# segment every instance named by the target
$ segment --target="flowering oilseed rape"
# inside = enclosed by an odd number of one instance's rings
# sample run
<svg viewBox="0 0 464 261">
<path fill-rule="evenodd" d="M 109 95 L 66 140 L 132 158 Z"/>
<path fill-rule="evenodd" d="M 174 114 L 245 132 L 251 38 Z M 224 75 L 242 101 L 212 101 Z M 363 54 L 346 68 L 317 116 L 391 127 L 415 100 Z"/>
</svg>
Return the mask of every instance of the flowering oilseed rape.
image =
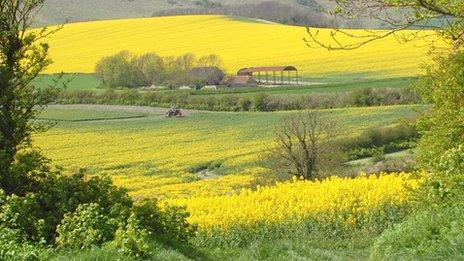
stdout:
<svg viewBox="0 0 464 261">
<path fill-rule="evenodd" d="M 352 74 L 365 73 L 380 76 L 416 76 L 420 71 L 420 63 L 427 61 L 428 42 L 421 40 L 413 43 L 401 44 L 392 36 L 375 42 L 368 46 L 348 52 L 332 52 L 322 49 L 308 48 L 303 40 L 307 36 L 306 28 L 252 21 L 237 20 L 232 17 L 198 15 L 200 16 L 180 16 L 100 21 L 69 24 L 46 40 L 50 45 L 50 54 L 54 64 L 47 69 L 47 73 L 68 72 L 76 72 L 89 73 L 94 71 L 95 64 L 103 57 L 125 50 L 140 54 L 148 52 L 154 52 L 162 56 L 177 56 L 187 53 L 192 53 L 198 56 L 216 54 L 224 60 L 225 67 L 229 73 L 234 73 L 241 68 L 255 66 L 290 65 L 298 67 L 302 75 L 309 76 L 331 74 Z M 330 29 L 321 29 L 319 35 L 322 41 L 330 41 Z M 341 36 L 338 40 L 342 42 L 349 42 L 354 39 Z M 362 34 L 360 30 L 350 30 L 349 33 Z"/>
<path fill-rule="evenodd" d="M 66 171 L 73 172 L 83 168 L 90 175 L 110 175 L 116 184 L 129 189 L 131 195 L 135 197 L 180 198 L 204 196 L 231 195 L 245 187 L 249 187 L 257 183 L 257 177 L 262 176 L 266 171 L 257 165 L 261 152 L 271 145 L 274 126 L 284 117 L 292 112 L 274 112 L 272 113 L 196 113 L 185 118 L 173 121 L 158 115 L 150 115 L 141 119 L 71 122 L 62 122 L 46 133 L 34 136 L 35 142 L 54 163 L 64 167 Z M 329 117 L 343 126 L 341 135 L 353 135 L 368 127 L 393 123 L 399 118 L 406 117 L 412 113 L 415 107 L 409 106 L 386 107 L 350 108 L 321 111 L 321 117 Z M 207 166 L 211 163 L 218 164 L 218 169 L 212 171 L 213 176 L 206 179 L 197 173 L 196 166 Z M 90 116 L 89 111 L 81 115 Z"/>
<path fill-rule="evenodd" d="M 421 184 L 422 180 L 415 178 L 409 174 L 402 173 L 400 174 L 373 176 L 362 176 L 354 179 L 333 177 L 322 181 L 297 181 L 281 183 L 275 186 L 259 188 L 255 191 L 243 190 L 240 194 L 228 196 L 204 197 L 197 197 L 165 200 L 165 204 L 184 205 L 191 214 L 190 221 L 199 225 L 202 229 L 219 228 L 225 229 L 238 226 L 250 226 L 263 223 L 272 224 L 283 222 L 296 222 L 308 219 L 325 222 L 342 222 L 352 225 L 363 222 L 376 214 L 381 213 L 386 206 L 400 206 L 406 203 L 411 197 L 414 190 Z"/>
</svg>

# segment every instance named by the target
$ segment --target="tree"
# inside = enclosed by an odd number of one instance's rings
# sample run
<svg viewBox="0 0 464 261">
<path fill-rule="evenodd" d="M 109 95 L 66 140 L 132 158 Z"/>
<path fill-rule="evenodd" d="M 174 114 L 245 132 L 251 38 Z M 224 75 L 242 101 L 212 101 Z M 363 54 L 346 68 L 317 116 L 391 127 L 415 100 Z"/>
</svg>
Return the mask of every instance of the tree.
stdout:
<svg viewBox="0 0 464 261">
<path fill-rule="evenodd" d="M 321 40 L 319 35 L 320 31 L 309 28 L 307 29 L 309 38 L 304 39 L 310 47 L 320 46 L 332 50 L 348 50 L 355 49 L 374 41 L 383 38 L 393 36 L 401 42 L 406 42 L 438 35 L 440 39 L 444 40 L 451 44 L 454 50 L 464 47 L 464 2 L 461 0 L 333 0 L 337 6 L 331 13 L 335 16 L 347 19 L 374 19 L 382 22 L 390 29 L 383 32 L 374 31 L 370 30 L 362 32 L 355 33 L 335 28 L 330 34 L 330 41 Z M 352 38 L 348 43 L 341 41 L 342 37 Z M 418 30 L 416 30 L 405 33 L 404 29 L 413 28 Z M 435 44 L 432 39 L 430 45 Z M 422 29 L 427 29 L 432 31 L 425 31 Z"/>
<path fill-rule="evenodd" d="M 108 86 L 115 87 L 123 86 L 126 87 L 134 87 L 134 80 L 132 63 L 134 59 L 134 55 L 127 51 L 122 51 L 114 55 L 102 58 L 96 65 L 95 71 L 97 75 L 103 79 L 103 83 Z"/>
<path fill-rule="evenodd" d="M 317 110 L 308 110 L 289 117 L 283 120 L 282 124 L 275 129 L 275 137 L 276 147 L 270 150 L 269 159 L 271 169 L 278 172 L 291 175 L 310 180 L 322 177 L 325 171 L 336 167 L 344 160 L 340 149 L 335 141 L 335 126 L 332 122 L 324 121 Z"/>
<path fill-rule="evenodd" d="M 423 100 L 433 106 L 422 118 L 419 125 L 422 136 L 419 146 L 419 156 L 424 167 L 429 170 L 435 172 L 443 172 L 444 168 L 443 165 L 444 156 L 451 151 L 455 150 L 464 144 L 464 52 L 462 51 L 445 57 L 437 58 L 437 65 L 431 66 L 427 69 L 427 75 L 421 78 L 420 82 L 417 86 Z M 457 166 L 448 166 L 449 170 Z M 459 171 L 455 174 L 464 174 Z M 461 150 L 457 150 L 459 154 Z"/>
<path fill-rule="evenodd" d="M 222 59 L 217 55 L 213 54 L 210 55 L 199 57 L 197 64 L 201 67 L 219 67 L 217 68 L 222 69 L 224 68 Z"/>
<path fill-rule="evenodd" d="M 135 57 L 131 62 L 131 67 L 133 76 L 134 86 L 138 87 L 141 86 L 150 86 L 154 84 L 161 83 L 161 79 L 163 59 L 154 53 L 148 53 Z"/>
<path fill-rule="evenodd" d="M 186 241 L 195 234 L 195 227 L 185 222 L 188 215 L 182 208 L 170 209 L 161 209 L 155 200 L 146 201 L 145 207 L 136 205 L 124 189 L 116 187 L 108 177 L 86 177 L 82 171 L 74 175 L 63 175 L 59 169 L 54 171 L 50 166 L 50 162 L 32 147 L 31 134 L 36 131 L 44 130 L 46 126 L 37 123 L 37 116 L 56 94 L 56 87 L 51 87 L 45 90 L 34 87 L 32 82 L 43 69 L 51 63 L 48 57 L 48 45 L 40 41 L 54 31 L 45 29 L 28 31 L 35 15 L 42 5 L 44 0 L 0 0 L 0 235 L 11 244 L 6 249 L 1 247 L 0 257 L 16 257 L 22 250 L 24 245 L 30 243 L 37 247 L 55 244 L 59 246 L 100 247 L 116 238 L 115 247 L 136 255 L 150 255 L 151 251 L 145 247 L 153 240 L 152 235 Z M 137 244 L 127 248 L 127 243 L 135 240 Z M 40 257 L 31 255 L 26 258 L 35 260 Z"/>
<path fill-rule="evenodd" d="M 15 176 L 20 174 L 13 167 L 24 149 L 31 147 L 31 134 L 36 131 L 42 130 L 44 126 L 33 121 L 46 105 L 51 102 L 56 93 L 54 88 L 40 89 L 35 87 L 32 82 L 51 62 L 48 56 L 49 45 L 40 41 L 54 32 L 47 29 L 28 31 L 37 12 L 43 4 L 43 0 L 0 0 L 0 186 L 8 193 L 12 193 L 22 183 Z"/>
</svg>

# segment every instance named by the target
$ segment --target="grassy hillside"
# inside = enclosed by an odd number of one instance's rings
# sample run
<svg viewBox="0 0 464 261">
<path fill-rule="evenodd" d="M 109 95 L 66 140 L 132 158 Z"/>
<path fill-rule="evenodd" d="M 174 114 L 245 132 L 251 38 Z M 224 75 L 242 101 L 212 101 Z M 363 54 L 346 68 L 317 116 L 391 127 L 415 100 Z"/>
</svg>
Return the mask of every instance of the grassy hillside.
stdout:
<svg viewBox="0 0 464 261">
<path fill-rule="evenodd" d="M 420 63 L 427 61 L 428 47 L 419 47 L 421 43 L 400 44 L 392 37 L 378 41 L 366 47 L 348 52 L 332 52 L 322 49 L 308 48 L 303 40 L 306 35 L 305 28 L 260 22 L 251 22 L 224 16 L 180 16 L 174 17 L 149 18 L 92 22 L 70 24 L 47 40 L 51 47 L 50 54 L 55 63 L 47 69 L 47 73 L 66 72 L 92 72 L 97 60 L 125 49 L 136 53 L 155 52 L 163 57 L 191 53 L 200 56 L 214 53 L 221 57 L 228 72 L 235 73 L 239 68 L 254 66 L 293 65 L 298 67 L 302 75 L 311 77 L 332 74 L 364 74 L 369 77 L 378 77 L 415 76 L 420 72 Z M 322 30 L 320 36 L 328 40 L 329 30 Z M 339 39 L 348 42 L 354 39 Z"/>
<path fill-rule="evenodd" d="M 184 10 L 188 12 L 196 11 L 200 12 L 217 14 L 221 12 L 224 7 L 231 8 L 237 8 L 248 5 L 256 5 L 265 2 L 272 2 L 268 0 L 172 0 L 168 1 L 164 0 L 138 0 L 134 1 L 126 0 L 101 0 L 97 1 L 91 0 L 46 0 L 44 7 L 39 13 L 37 24 L 42 25 L 60 24 L 66 22 L 74 22 L 100 20 L 124 18 L 149 17 L 165 12 L 181 12 Z M 279 0 L 279 4 L 292 7 L 304 13 L 309 9 L 316 10 L 321 6 L 326 7 L 330 1 L 326 0 Z M 254 14 L 258 15 L 259 10 L 254 10 L 249 13 L 252 18 Z M 283 16 L 287 15 L 290 20 L 292 14 L 280 14 Z"/>
</svg>

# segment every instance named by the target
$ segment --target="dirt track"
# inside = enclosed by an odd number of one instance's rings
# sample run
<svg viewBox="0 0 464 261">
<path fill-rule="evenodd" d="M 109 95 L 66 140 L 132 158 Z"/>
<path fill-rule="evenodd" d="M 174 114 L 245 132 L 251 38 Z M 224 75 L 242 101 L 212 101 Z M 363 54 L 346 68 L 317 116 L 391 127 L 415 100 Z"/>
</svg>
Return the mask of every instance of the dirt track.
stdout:
<svg viewBox="0 0 464 261">
<path fill-rule="evenodd" d="M 77 104 L 75 105 L 49 105 L 48 108 L 53 109 L 82 109 L 86 110 L 115 111 L 121 111 L 135 113 L 140 113 L 150 115 L 164 115 L 170 109 L 164 108 L 153 107 L 143 106 L 136 106 L 114 105 L 95 105 Z M 193 115 L 191 114 L 203 112 L 202 111 L 188 110 L 182 109 L 182 113 L 186 116 Z"/>
</svg>

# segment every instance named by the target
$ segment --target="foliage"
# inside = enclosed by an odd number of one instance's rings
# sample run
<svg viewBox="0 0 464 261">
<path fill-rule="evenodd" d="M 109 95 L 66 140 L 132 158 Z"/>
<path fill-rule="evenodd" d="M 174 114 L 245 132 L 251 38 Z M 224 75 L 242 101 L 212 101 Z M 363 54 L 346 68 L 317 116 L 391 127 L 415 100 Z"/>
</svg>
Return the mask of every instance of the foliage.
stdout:
<svg viewBox="0 0 464 261">
<path fill-rule="evenodd" d="M 127 51 L 123 51 L 113 55 L 103 58 L 95 65 L 95 74 L 102 78 L 104 85 L 110 87 L 148 87 L 158 85 L 170 86 L 170 87 L 186 85 L 191 85 L 195 87 L 203 83 L 203 79 L 188 75 L 188 73 L 194 66 L 209 67 L 222 67 L 222 62 L 219 56 L 214 55 L 210 55 L 198 58 L 191 54 L 187 54 L 177 57 L 166 57 L 162 58 L 154 53 L 148 53 L 141 55 L 136 55 Z"/>
<path fill-rule="evenodd" d="M 315 108 L 324 109 L 350 107 L 362 107 L 386 105 L 413 104 L 421 103 L 418 97 L 409 90 L 397 89 L 374 89 L 369 92 L 370 97 L 374 102 L 367 104 L 355 102 L 357 96 L 360 92 L 356 90 L 343 93 L 321 93 L 298 95 L 269 95 L 265 93 L 212 95 L 215 94 L 221 94 L 221 90 L 216 93 L 206 93 L 195 91 L 148 91 L 140 92 L 136 90 L 115 91 L 110 89 L 103 92 L 83 91 L 70 91 L 62 92 L 58 98 L 56 103 L 65 104 L 101 104 L 149 106 L 167 108 L 174 106 L 179 108 L 190 109 L 216 111 L 277 111 L 300 110 L 306 108 L 309 103 Z"/>
<path fill-rule="evenodd" d="M 255 105 L 253 107 L 255 111 L 269 111 L 270 109 L 268 105 L 270 96 L 262 93 L 257 95 L 256 95 L 253 102 L 250 102 L 250 103 Z M 251 109 L 251 106 L 250 107 Z"/>
<path fill-rule="evenodd" d="M 86 182 L 82 174 L 70 177 L 61 176 L 40 180 L 38 192 L 30 192 L 26 196 L 6 195 L 1 190 L 0 199 L 0 227 L 13 231 L 24 240 L 25 244 L 53 244 L 56 239 L 56 245 L 63 249 L 83 249 L 93 247 L 100 247 L 104 243 L 115 240 L 114 244 L 128 249 L 129 253 L 139 255 L 148 253 L 144 244 L 150 244 L 153 235 L 160 237 L 170 238 L 173 242 L 180 242 L 185 243 L 195 235 L 196 228 L 185 221 L 189 214 L 179 208 L 162 210 L 158 207 L 156 201 L 147 201 L 140 206 L 136 204 L 132 207 L 132 201 L 124 191 L 113 186 L 109 179 L 91 178 Z M 137 244 L 142 240 L 148 240 L 142 244 Z M 19 244 L 23 241 L 15 241 Z"/>
<path fill-rule="evenodd" d="M 462 233 L 462 229 L 464 225 L 464 206 L 462 202 L 459 198 L 454 198 L 452 205 L 442 205 L 426 209 L 412 215 L 403 222 L 384 232 L 376 241 L 372 249 L 371 258 L 376 260 L 395 259 L 431 259 L 438 260 L 451 259 L 455 260 L 464 258 L 464 238 Z"/>
<path fill-rule="evenodd" d="M 156 202 L 145 200 L 135 205 L 133 211 L 134 218 L 138 220 L 140 226 L 154 235 L 167 235 L 166 241 L 167 240 L 174 242 L 180 242 L 187 243 L 189 239 L 195 236 L 196 226 L 189 224 L 186 220 L 190 215 L 183 207 L 167 206 L 163 209 L 160 209 Z"/>
<path fill-rule="evenodd" d="M 444 169 L 440 166 L 441 158 L 447 151 L 455 149 L 464 143 L 464 103 L 464 52 L 459 52 L 448 57 L 439 58 L 437 65 L 428 69 L 428 76 L 423 78 L 418 88 L 424 100 L 433 105 L 431 109 L 423 118 L 420 123 L 420 130 L 423 136 L 419 144 L 419 155 L 423 167 L 428 169 L 432 172 L 439 172 Z"/>
<path fill-rule="evenodd" d="M 402 122 L 393 125 L 371 128 L 364 131 L 355 138 L 343 138 L 339 139 L 341 146 L 348 151 L 348 160 L 354 160 L 371 157 L 379 153 L 381 154 L 397 152 L 415 147 L 419 138 L 419 134 L 418 131 L 412 122 Z"/>
<path fill-rule="evenodd" d="M 459 143 L 458 147 L 450 149 L 443 154 L 438 164 L 438 168 L 439 172 L 444 174 L 446 176 L 451 176 L 455 175 L 460 176 L 464 174 L 464 145 Z"/>
<path fill-rule="evenodd" d="M 111 241 L 117 226 L 116 222 L 103 213 L 102 214 L 102 209 L 97 203 L 92 203 L 88 204 L 80 204 L 74 212 L 65 214 L 57 228 L 57 235 L 56 242 L 59 247 L 66 248 L 83 249 L 101 245 L 104 242 Z"/>
<path fill-rule="evenodd" d="M 146 228 L 142 226 L 140 231 L 134 231 L 128 228 L 129 233 L 137 233 L 144 234 L 144 229 L 150 229 L 154 224 L 158 224 L 158 236 L 171 237 L 174 242 L 185 242 L 195 234 L 195 226 L 186 223 L 185 219 L 189 214 L 179 209 L 165 211 L 157 207 L 156 202 L 152 201 L 147 202 L 146 205 L 153 204 L 148 216 L 138 215 L 140 209 L 134 206 L 131 198 L 126 194 L 126 190 L 115 187 L 110 178 L 92 177 L 86 178 L 83 172 L 70 176 L 63 175 L 57 171 L 52 171 L 47 162 L 37 153 L 32 153 L 14 167 L 24 170 L 27 175 L 18 190 L 24 193 L 19 195 L 9 195 L 0 189 L 0 228 L 12 231 L 19 237 L 7 251 L 5 255 L 22 248 L 37 251 L 32 246 L 36 244 L 51 245 L 55 243 L 63 249 L 69 249 L 96 247 L 112 240 L 118 235 L 118 241 L 125 234 L 119 228 L 125 228 L 131 213 L 140 219 Z"/>
<path fill-rule="evenodd" d="M 41 252 L 44 252 L 44 249 L 38 246 L 35 246 L 27 242 L 22 233 L 17 230 L 7 228 L 0 226 L 0 259 L 3 260 L 19 261 L 30 260 L 39 260 L 40 257 L 42 257 Z"/>
<path fill-rule="evenodd" d="M 45 129 L 46 125 L 32 121 L 43 110 L 44 106 L 51 102 L 56 93 L 56 88 L 51 88 L 40 89 L 31 84 L 35 77 L 45 69 L 51 62 L 48 57 L 49 45 L 37 42 L 51 33 L 46 29 L 30 32 L 26 30 L 32 23 L 37 10 L 42 6 L 43 0 L 20 1 L 2 0 L 0 4 L 0 119 L 0 187 L 8 193 L 17 193 L 16 188 L 22 177 L 18 178 L 13 166 L 18 159 L 18 153 L 25 148 L 30 148 L 31 136 L 33 132 Z"/>
<path fill-rule="evenodd" d="M 126 255 L 133 256 L 137 258 L 146 258 L 154 253 L 152 251 L 151 240 L 151 233 L 146 229 L 140 226 L 140 222 L 133 213 L 129 218 L 126 225 L 117 229 L 114 236 L 114 240 L 107 244 L 106 248 L 113 249 L 117 251 Z"/>
</svg>

